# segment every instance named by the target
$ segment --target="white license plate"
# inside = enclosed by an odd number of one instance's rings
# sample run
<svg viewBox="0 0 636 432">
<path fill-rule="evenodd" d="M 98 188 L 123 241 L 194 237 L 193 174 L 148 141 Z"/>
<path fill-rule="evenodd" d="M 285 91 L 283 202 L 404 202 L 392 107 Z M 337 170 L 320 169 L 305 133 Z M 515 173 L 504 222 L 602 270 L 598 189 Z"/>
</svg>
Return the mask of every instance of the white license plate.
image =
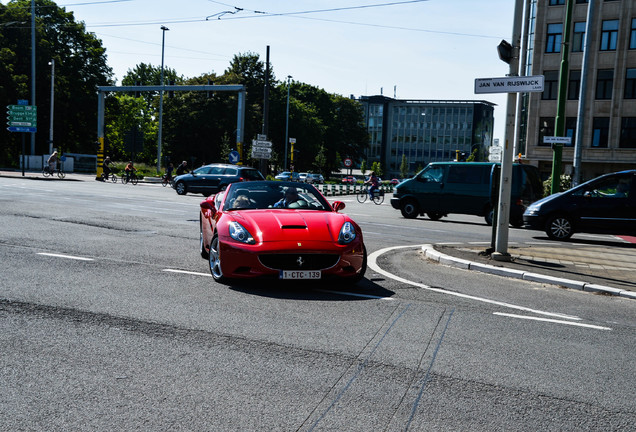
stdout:
<svg viewBox="0 0 636 432">
<path fill-rule="evenodd" d="M 291 271 L 281 270 L 279 276 L 280 279 L 321 279 L 321 271 Z"/>
</svg>

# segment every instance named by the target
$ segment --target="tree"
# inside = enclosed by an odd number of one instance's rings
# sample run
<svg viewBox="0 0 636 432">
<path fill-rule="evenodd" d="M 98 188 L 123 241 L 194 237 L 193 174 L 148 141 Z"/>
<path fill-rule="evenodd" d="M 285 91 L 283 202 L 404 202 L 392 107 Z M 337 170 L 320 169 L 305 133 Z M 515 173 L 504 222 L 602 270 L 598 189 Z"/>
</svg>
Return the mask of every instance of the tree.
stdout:
<svg viewBox="0 0 636 432">
<path fill-rule="evenodd" d="M 362 175 L 364 176 L 367 169 L 366 162 L 366 160 L 362 160 L 361 164 L 360 165 L 360 170 Z"/>
<path fill-rule="evenodd" d="M 75 21 L 74 15 L 49 0 L 36 0 L 36 98 L 38 109 L 38 131 L 36 135 L 36 154 L 48 153 L 48 127 L 50 121 L 51 67 L 48 62 L 55 58 L 54 146 L 64 152 L 95 153 L 95 126 L 97 114 L 96 86 L 112 84 L 112 70 L 107 64 L 106 51 L 101 42 L 94 34 L 86 31 L 84 23 Z M 0 98 L 14 104 L 19 99 L 31 99 L 30 29 L 31 11 L 31 0 L 15 0 L 5 5 L 0 5 Z M 20 133 L 10 133 L 3 127 L 0 131 L 0 141 L 7 144 L 7 151 L 0 153 L 0 162 L 4 165 L 15 165 L 20 148 Z"/>
<path fill-rule="evenodd" d="M 409 170 L 409 167 L 407 159 L 404 153 L 402 156 L 402 160 L 400 166 L 400 171 L 401 177 L 402 179 L 407 178 Z"/>
<path fill-rule="evenodd" d="M 376 161 L 372 163 L 372 170 L 376 175 L 376 176 L 380 177 L 384 174 L 383 173 L 380 162 Z"/>
</svg>

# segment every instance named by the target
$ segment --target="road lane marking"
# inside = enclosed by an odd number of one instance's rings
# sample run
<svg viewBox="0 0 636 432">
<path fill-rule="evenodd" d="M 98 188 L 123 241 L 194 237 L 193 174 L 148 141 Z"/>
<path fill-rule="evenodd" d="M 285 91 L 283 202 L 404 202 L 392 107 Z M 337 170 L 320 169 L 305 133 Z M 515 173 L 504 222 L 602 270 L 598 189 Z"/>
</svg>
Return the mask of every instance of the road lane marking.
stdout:
<svg viewBox="0 0 636 432">
<path fill-rule="evenodd" d="M 314 289 L 314 291 L 322 292 L 327 293 L 350 296 L 366 298 L 392 301 L 396 299 L 390 297 L 378 296 L 348 292 L 340 291 L 329 290 L 319 289 Z"/>
<path fill-rule="evenodd" d="M 54 257 L 61 258 L 77 260 L 84 261 L 94 261 L 94 259 L 90 258 L 75 256 L 59 254 L 49 253 L 37 253 L 38 255 Z"/>
<path fill-rule="evenodd" d="M 575 316 L 538 310 L 526 307 L 503 302 L 475 296 L 460 293 L 432 287 L 427 285 L 411 281 L 383 270 L 377 263 L 377 258 L 381 255 L 396 249 L 411 248 L 415 246 L 409 245 L 397 246 L 384 248 L 374 252 L 368 256 L 368 268 L 378 273 L 394 280 L 430 291 L 438 293 L 476 301 L 512 309 L 519 310 L 536 314 L 571 320 L 580 321 L 582 318 Z"/>
<path fill-rule="evenodd" d="M 195 275 L 198 276 L 211 277 L 211 274 L 198 272 L 189 271 L 174 269 L 164 269 L 161 271 L 167 272 L 183 274 Z"/>
<path fill-rule="evenodd" d="M 501 316 L 520 319 L 531 320 L 569 325 L 601 330 L 613 330 L 609 327 L 605 327 L 589 324 L 579 323 L 568 321 L 536 317 L 527 316 L 523 315 L 511 314 L 498 312 L 494 312 L 493 315 Z"/>
</svg>

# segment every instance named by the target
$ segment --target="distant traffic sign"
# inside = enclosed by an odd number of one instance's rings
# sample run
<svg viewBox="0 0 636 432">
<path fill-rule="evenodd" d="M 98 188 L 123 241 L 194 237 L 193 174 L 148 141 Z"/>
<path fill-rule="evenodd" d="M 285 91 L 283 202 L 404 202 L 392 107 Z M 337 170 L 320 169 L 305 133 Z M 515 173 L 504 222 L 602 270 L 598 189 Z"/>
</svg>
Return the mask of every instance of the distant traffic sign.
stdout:
<svg viewBox="0 0 636 432">
<path fill-rule="evenodd" d="M 234 150 L 229 153 L 229 162 L 232 164 L 237 164 L 240 160 L 240 156 L 238 152 L 239 151 Z"/>
<path fill-rule="evenodd" d="M 19 105 L 7 105 L 7 125 L 9 126 L 8 130 L 14 132 L 37 132 L 37 106 L 25 105 L 23 100 L 19 100 Z"/>
<path fill-rule="evenodd" d="M 544 92 L 544 75 L 537 75 L 535 76 L 522 76 L 510 77 L 488 78 L 481 78 L 475 79 L 474 92 L 476 94 L 489 93 L 503 93 L 526 92 Z"/>
<path fill-rule="evenodd" d="M 543 143 L 548 144 L 558 144 L 556 143 L 568 145 L 571 144 L 571 137 L 565 137 L 549 136 L 545 136 L 543 139 Z"/>
<path fill-rule="evenodd" d="M 7 130 L 13 132 L 37 132 L 37 127 L 26 127 L 10 126 L 12 127 L 8 127 Z"/>
<path fill-rule="evenodd" d="M 354 164 L 353 163 L 352 159 L 348 158 L 345 158 L 344 160 L 344 164 L 346 167 L 350 167 Z"/>
<path fill-rule="evenodd" d="M 266 148 L 270 148 L 272 147 L 272 143 L 271 141 L 259 140 L 254 140 L 252 141 L 252 145 L 253 147 Z"/>
</svg>

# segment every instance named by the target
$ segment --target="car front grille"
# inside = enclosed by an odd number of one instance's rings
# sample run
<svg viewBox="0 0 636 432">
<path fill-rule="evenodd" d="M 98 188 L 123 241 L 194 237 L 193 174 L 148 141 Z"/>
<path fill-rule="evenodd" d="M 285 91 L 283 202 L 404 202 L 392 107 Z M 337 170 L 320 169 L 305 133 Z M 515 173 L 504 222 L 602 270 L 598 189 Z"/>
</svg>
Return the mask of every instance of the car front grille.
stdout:
<svg viewBox="0 0 636 432">
<path fill-rule="evenodd" d="M 322 270 L 330 268 L 336 265 L 339 260 L 339 255 L 331 254 L 264 254 L 259 256 L 260 263 L 266 267 L 277 270 Z"/>
</svg>

